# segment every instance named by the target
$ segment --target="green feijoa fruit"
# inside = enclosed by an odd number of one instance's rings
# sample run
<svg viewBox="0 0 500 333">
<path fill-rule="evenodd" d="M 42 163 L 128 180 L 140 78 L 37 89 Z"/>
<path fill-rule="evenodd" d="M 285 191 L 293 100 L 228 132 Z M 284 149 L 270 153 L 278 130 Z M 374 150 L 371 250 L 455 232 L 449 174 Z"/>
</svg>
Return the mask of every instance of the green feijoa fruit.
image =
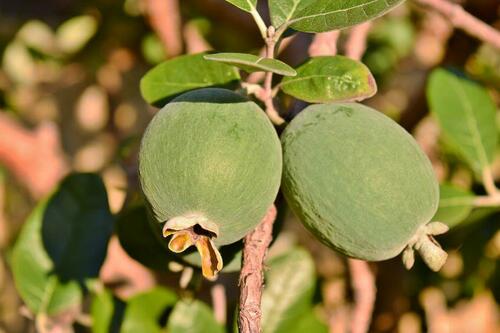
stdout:
<svg viewBox="0 0 500 333">
<path fill-rule="evenodd" d="M 142 189 L 153 216 L 159 223 L 163 223 L 163 237 L 171 236 L 169 249 L 179 254 L 194 244 L 201 256 L 202 270 L 205 277 L 213 279 L 222 267 L 222 259 L 216 247 L 237 242 L 258 224 L 274 201 L 280 184 L 282 167 L 281 146 L 276 131 L 265 114 L 256 104 L 229 90 L 209 88 L 186 93 L 173 100 L 157 113 L 149 125 L 143 137 L 139 154 L 139 174 Z"/>
<path fill-rule="evenodd" d="M 285 130 L 282 136 L 284 158 L 283 191 L 291 207 L 308 229 L 327 245 L 351 257 L 373 261 L 384 260 L 395 256 L 404 250 L 403 260 L 408 268 L 413 265 L 414 258 L 413 249 L 418 250 L 427 264 L 434 270 L 438 270 L 446 259 L 446 254 L 431 236 L 447 231 L 447 227 L 439 222 L 429 223 L 437 210 L 439 198 L 439 188 L 430 162 L 409 133 L 388 117 L 368 107 L 354 103 L 344 104 L 316 105 L 307 108 L 297 116 Z"/>
</svg>

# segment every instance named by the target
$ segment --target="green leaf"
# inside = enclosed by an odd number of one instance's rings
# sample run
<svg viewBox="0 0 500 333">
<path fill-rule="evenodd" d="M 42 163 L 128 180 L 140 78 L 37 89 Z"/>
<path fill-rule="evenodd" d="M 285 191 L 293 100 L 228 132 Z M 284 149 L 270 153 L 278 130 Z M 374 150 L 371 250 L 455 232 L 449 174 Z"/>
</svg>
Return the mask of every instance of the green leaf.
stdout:
<svg viewBox="0 0 500 333">
<path fill-rule="evenodd" d="M 293 77 L 285 77 L 281 83 L 281 89 L 286 93 L 296 98 L 312 103 L 322 103 L 346 101 L 360 101 L 374 95 L 377 91 L 377 86 L 375 80 L 369 70 L 364 64 L 349 58 L 342 56 L 324 56 L 312 58 L 302 65 L 297 68 L 297 76 Z"/>
<path fill-rule="evenodd" d="M 255 10 L 257 4 L 257 0 L 226 0 L 226 1 L 243 10 L 247 12 L 251 12 Z"/>
<path fill-rule="evenodd" d="M 266 287 L 263 293 L 262 300 L 262 329 L 263 333 L 267 333 L 290 332 L 295 326 L 299 318 L 311 308 L 312 298 L 315 286 L 315 272 L 314 263 L 308 252 L 302 249 L 294 249 L 281 256 L 274 258 L 268 262 L 269 269 L 266 275 Z"/>
<path fill-rule="evenodd" d="M 444 223 L 451 227 L 455 226 L 466 219 L 470 214 L 473 208 L 474 196 L 472 192 L 454 186 L 450 184 L 444 184 L 440 186 L 440 198 L 439 207 L 432 221 L 439 221 Z"/>
<path fill-rule="evenodd" d="M 90 312 L 92 317 L 92 333 L 109 333 L 112 321 L 114 310 L 114 304 L 113 297 L 112 293 L 108 290 L 105 289 L 95 294 L 92 300 Z"/>
<path fill-rule="evenodd" d="M 49 315 L 54 315 L 68 309 L 79 305 L 82 299 L 82 292 L 77 282 L 62 283 L 55 275 L 50 275 L 53 269 L 53 265 L 43 246 L 41 235 L 42 222 L 48 199 L 40 202 L 25 223 L 18 239 L 14 247 L 11 261 L 13 274 L 16 288 L 24 302 L 31 311 L 36 314 L 41 313 L 45 313 Z"/>
<path fill-rule="evenodd" d="M 152 269 L 165 272 L 168 272 L 168 263 L 176 258 L 167 248 L 161 244 L 157 236 L 153 235 L 153 230 L 148 219 L 149 219 L 145 205 L 139 205 L 122 212 L 117 221 L 117 232 L 121 245 L 130 256 L 144 265 Z"/>
<path fill-rule="evenodd" d="M 210 54 L 205 56 L 204 59 L 225 63 L 225 64 L 232 65 L 244 70 L 249 73 L 262 71 L 271 72 L 285 76 L 294 76 L 297 74 L 295 70 L 284 62 L 275 59 L 259 57 L 251 54 L 235 53 L 220 53 L 216 54 Z"/>
<path fill-rule="evenodd" d="M 129 300 L 126 307 L 123 321 L 120 332 L 123 333 L 129 333 L 144 332 L 153 333 L 160 332 L 162 328 L 160 324 L 160 320 L 167 308 L 173 306 L 177 301 L 177 295 L 167 288 L 157 287 L 149 291 L 136 295 Z"/>
<path fill-rule="evenodd" d="M 76 306 L 81 302 L 82 292 L 79 285 L 85 278 L 97 276 L 98 272 L 106 253 L 107 243 L 112 230 L 112 220 L 104 187 L 99 177 L 91 174 L 73 174 L 64 179 L 55 193 L 48 198 L 39 203 L 25 224 L 13 250 L 12 267 L 17 288 L 24 301 L 34 314 L 43 313 L 52 315 Z"/>
<path fill-rule="evenodd" d="M 70 18 L 57 29 L 56 34 L 57 43 L 60 50 L 66 53 L 75 53 L 82 49 L 95 34 L 97 31 L 97 21 L 94 17 L 87 15 Z"/>
<path fill-rule="evenodd" d="M 352 0 L 348 1 L 330 0 L 269 0 L 269 6 L 271 15 L 272 25 L 281 30 L 290 27 L 296 30 L 304 32 L 323 32 L 331 30 L 341 29 L 355 25 L 373 19 L 382 15 L 404 1 L 405 0 Z"/>
<path fill-rule="evenodd" d="M 427 96 L 432 112 L 439 122 L 445 140 L 458 155 L 467 162 L 477 174 L 481 175 L 483 170 L 491 164 L 493 160 L 497 142 L 496 109 L 494 102 L 486 89 L 474 82 L 442 69 L 437 69 L 431 74 L 427 89 Z"/>
<path fill-rule="evenodd" d="M 322 333 L 326 333 L 329 331 L 327 325 L 319 319 L 315 313 L 312 308 L 310 311 L 305 313 L 304 315 L 300 317 L 294 326 L 288 333 L 300 333 L 307 332 Z"/>
<path fill-rule="evenodd" d="M 54 266 L 53 271 L 63 280 L 76 280 L 83 283 L 85 279 L 98 276 L 99 271 L 106 255 L 108 242 L 113 229 L 113 218 L 110 211 L 105 187 L 100 177 L 94 174 L 72 174 L 64 179 L 58 189 L 50 199 L 43 214 L 42 231 L 42 238 L 44 247 Z"/>
<path fill-rule="evenodd" d="M 210 308 L 203 302 L 196 300 L 184 300 L 178 302 L 175 307 L 169 318 L 167 329 L 169 333 L 183 333 L 187 332 L 192 333 L 223 333 L 224 329 L 215 319 Z"/>
<path fill-rule="evenodd" d="M 196 54 L 183 56 L 170 60 L 166 61 L 150 70 L 141 80 L 140 88 L 143 98 L 149 103 L 161 107 L 168 101 L 181 93 L 200 88 L 215 86 L 227 86 L 240 79 L 239 73 L 234 67 L 204 59 L 204 54 Z"/>
</svg>

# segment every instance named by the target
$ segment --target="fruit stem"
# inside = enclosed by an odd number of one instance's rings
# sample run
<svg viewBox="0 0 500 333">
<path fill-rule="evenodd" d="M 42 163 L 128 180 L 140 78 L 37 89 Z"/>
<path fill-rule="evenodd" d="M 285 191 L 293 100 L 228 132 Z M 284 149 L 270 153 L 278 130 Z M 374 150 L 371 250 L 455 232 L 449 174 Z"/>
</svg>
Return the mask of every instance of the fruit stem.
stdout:
<svg viewBox="0 0 500 333">
<path fill-rule="evenodd" d="M 434 238 L 433 236 L 429 235 L 423 235 L 415 245 L 415 249 L 417 250 L 424 261 L 432 270 L 436 272 L 439 271 L 446 261 L 448 255 L 441 247 Z"/>
</svg>

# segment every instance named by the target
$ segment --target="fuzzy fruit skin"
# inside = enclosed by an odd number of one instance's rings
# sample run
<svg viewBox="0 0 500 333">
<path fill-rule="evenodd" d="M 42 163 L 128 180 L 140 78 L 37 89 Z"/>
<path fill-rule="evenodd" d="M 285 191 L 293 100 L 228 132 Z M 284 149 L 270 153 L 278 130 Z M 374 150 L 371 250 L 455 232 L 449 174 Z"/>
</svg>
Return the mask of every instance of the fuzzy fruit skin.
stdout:
<svg viewBox="0 0 500 333">
<path fill-rule="evenodd" d="M 420 227 L 428 223 L 437 210 L 439 198 L 439 187 L 429 160 L 409 133 L 385 115 L 361 104 L 346 103 L 344 104 L 316 105 L 308 107 L 295 118 L 283 133 L 282 138 L 284 156 L 283 187 L 284 195 L 294 211 L 309 230 L 315 234 L 323 243 L 351 257 L 373 261 L 383 260 L 399 255 Z"/>
<path fill-rule="evenodd" d="M 175 217 L 196 214 L 203 215 L 218 226 L 219 232 L 214 241 L 217 246 L 229 244 L 239 240 L 259 223 L 276 197 L 280 183 L 282 168 L 282 157 L 280 141 L 273 126 L 262 110 L 254 103 L 233 92 L 224 89 L 208 88 L 186 93 L 173 100 L 157 113 L 149 125 L 143 137 L 139 154 L 139 173 L 142 189 L 155 218 L 159 222 L 164 222 Z"/>
</svg>

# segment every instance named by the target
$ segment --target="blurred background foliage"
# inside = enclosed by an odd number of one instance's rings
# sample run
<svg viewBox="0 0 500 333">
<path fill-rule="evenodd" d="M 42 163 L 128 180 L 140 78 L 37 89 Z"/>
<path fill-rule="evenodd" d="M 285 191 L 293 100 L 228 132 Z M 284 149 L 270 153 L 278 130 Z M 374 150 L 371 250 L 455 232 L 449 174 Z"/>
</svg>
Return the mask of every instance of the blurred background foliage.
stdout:
<svg viewBox="0 0 500 333">
<path fill-rule="evenodd" d="M 170 45 L 155 26 L 150 0 L 94 0 L 86 1 L 46 0 L 0 1 L 0 307 L 0 332 L 33 332 L 33 309 L 25 307 L 14 285 L 13 271 L 14 245 L 25 222 L 39 200 L 56 189 L 56 185 L 67 172 L 91 172 L 101 175 L 106 189 L 110 212 L 116 217 L 128 214 L 139 201 L 135 155 L 142 132 L 156 110 L 146 104 L 140 96 L 139 81 L 148 69 L 174 55 L 208 50 L 257 53 L 262 46 L 259 33 L 250 16 L 221 0 L 179 0 L 180 23 L 176 25 L 174 12 L 161 13 L 166 27 L 174 27 Z M 436 66 L 453 68 L 478 80 L 498 104 L 500 100 L 500 52 L 456 30 L 442 17 L 408 3 L 373 23 L 363 61 L 374 72 L 380 92 L 366 103 L 388 114 L 414 135 L 430 158 L 440 182 L 452 184 L 449 191 L 477 195 L 485 194 L 473 172 L 444 141 L 435 118 L 430 116 L 425 94 L 428 75 Z M 433 273 L 419 261 L 411 271 L 405 271 L 399 258 L 370 265 L 376 276 L 377 298 L 370 332 L 499 332 L 500 270 L 498 263 L 500 255 L 499 207 L 473 209 L 465 204 L 451 212 L 454 228 L 439 240 L 451 256 L 440 273 Z M 237 273 L 225 273 L 214 283 L 200 280 L 199 272 L 173 263 L 162 272 L 149 270 L 126 254 L 116 237 L 112 236 L 98 277 L 88 281 L 73 317 L 76 331 L 106 332 L 110 326 L 114 332 L 222 332 L 225 325 L 231 331 L 238 297 Z M 280 210 L 283 227 L 270 252 L 263 315 L 264 332 L 327 332 L 345 332 L 348 325 L 348 311 L 353 301 L 353 288 L 345 258 L 324 247 L 305 231 L 283 203 Z M 500 7 L 497 0 L 462 1 L 467 10 L 492 25 L 500 27 Z M 295 66 L 305 61 L 312 35 L 298 33 L 279 58 Z M 283 111 L 292 115 L 304 105 L 286 98 Z M 492 167 L 494 177 L 500 180 L 500 160 L 497 155 Z M 66 318 L 61 314 L 52 324 L 65 323 Z M 339 44 L 341 51 L 345 37 L 341 37 Z M 266 6 L 259 6 L 265 17 Z"/>
</svg>

